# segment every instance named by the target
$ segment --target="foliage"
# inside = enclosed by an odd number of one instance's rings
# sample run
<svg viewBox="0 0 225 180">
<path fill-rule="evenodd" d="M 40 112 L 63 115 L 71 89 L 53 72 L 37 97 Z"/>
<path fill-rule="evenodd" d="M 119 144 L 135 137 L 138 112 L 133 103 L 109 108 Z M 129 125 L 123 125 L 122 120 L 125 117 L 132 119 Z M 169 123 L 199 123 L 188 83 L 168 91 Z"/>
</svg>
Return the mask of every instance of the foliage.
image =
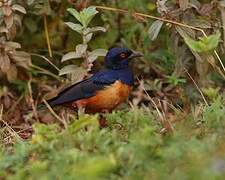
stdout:
<svg viewBox="0 0 225 180">
<path fill-rule="evenodd" d="M 221 35 L 219 31 L 216 34 L 212 35 L 211 35 L 208 37 L 204 37 L 198 38 L 201 40 L 197 41 L 196 41 L 188 37 L 187 37 L 184 39 L 186 43 L 192 50 L 200 53 L 205 52 L 211 51 L 215 49 L 218 45 L 220 39 L 220 35 Z"/>
<path fill-rule="evenodd" d="M 0 141 L 0 179 L 167 179 L 224 179 L 225 175 L 224 136 L 225 121 L 224 116 L 225 111 L 224 107 L 225 77 L 223 68 L 225 47 L 225 1 L 173 0 L 128 0 L 124 1 L 86 0 L 69 1 L 53 0 L 0 0 Z M 130 98 L 130 107 L 122 106 L 125 110 L 115 111 L 105 116 L 109 124 L 107 128 L 100 129 L 98 125 L 99 115 L 81 115 L 77 118 L 77 113 L 67 108 L 54 108 L 55 114 L 48 111 L 38 111 L 36 107 L 42 100 L 53 97 L 66 86 L 85 77 L 103 68 L 103 59 L 108 49 L 114 46 L 121 46 L 143 52 L 144 57 L 130 63 L 136 79 Z M 110 7 L 122 9 L 110 11 Z M 103 10 L 98 5 L 108 8 Z"/>
<path fill-rule="evenodd" d="M 23 51 L 19 51 L 16 49 L 22 48 L 20 44 L 16 42 L 11 41 L 16 35 L 18 27 L 21 27 L 22 23 L 22 18 L 21 14 L 26 14 L 26 11 L 24 7 L 11 1 L 5 0 L 7 1 L 1 2 L 0 3 L 0 77 L 2 73 L 6 75 L 8 80 L 12 81 L 17 79 L 18 71 L 18 67 L 22 67 L 23 68 L 28 69 L 31 63 L 30 55 L 27 53 Z"/>
<path fill-rule="evenodd" d="M 156 116 L 152 112 L 136 108 L 126 112 L 126 111 L 115 112 L 107 115 L 110 124 L 108 128 L 104 129 L 99 129 L 97 122 L 97 116 L 81 116 L 78 120 L 74 120 L 66 129 L 62 130 L 56 125 L 52 125 L 34 124 L 34 130 L 35 132 L 30 140 L 26 142 L 17 142 L 11 153 L 7 152 L 5 148 L 2 148 L 0 158 L 0 176 L 5 179 L 86 179 L 150 179 L 164 179 L 167 177 L 174 179 L 223 179 L 225 175 L 225 171 L 224 166 L 225 158 L 223 150 L 225 145 L 223 140 L 225 135 L 223 131 L 225 125 L 225 121 L 224 117 L 225 109 L 222 103 L 222 99 L 218 98 L 212 104 L 196 114 L 198 106 L 193 111 L 193 115 L 190 114 L 183 119 L 175 123 L 173 135 L 164 136 L 159 134 L 161 126 L 158 122 Z"/>
<path fill-rule="evenodd" d="M 89 7 L 84 9 L 80 12 L 80 13 L 76 10 L 72 8 L 67 9 L 68 12 L 76 18 L 79 22 L 79 24 L 76 24 L 72 22 L 66 22 L 65 24 L 70 27 L 73 31 L 75 31 L 81 35 L 83 40 L 83 43 L 76 46 L 76 51 L 70 52 L 64 55 L 62 58 L 61 62 L 64 62 L 71 59 L 76 59 L 83 58 L 84 60 L 83 67 L 78 67 L 75 65 L 69 65 L 65 66 L 60 70 L 59 75 L 69 74 L 71 75 L 71 79 L 72 81 L 76 81 L 80 79 L 84 79 L 82 78 L 87 75 L 87 71 L 90 71 L 93 65 L 93 62 L 100 56 L 105 56 L 107 52 L 107 50 L 103 49 L 96 49 L 92 51 L 88 51 L 88 44 L 91 39 L 92 39 L 94 31 L 95 32 L 101 31 L 104 32 L 107 30 L 105 28 L 100 26 L 92 27 L 88 27 L 88 26 L 90 22 L 98 12 L 95 7 Z"/>
</svg>

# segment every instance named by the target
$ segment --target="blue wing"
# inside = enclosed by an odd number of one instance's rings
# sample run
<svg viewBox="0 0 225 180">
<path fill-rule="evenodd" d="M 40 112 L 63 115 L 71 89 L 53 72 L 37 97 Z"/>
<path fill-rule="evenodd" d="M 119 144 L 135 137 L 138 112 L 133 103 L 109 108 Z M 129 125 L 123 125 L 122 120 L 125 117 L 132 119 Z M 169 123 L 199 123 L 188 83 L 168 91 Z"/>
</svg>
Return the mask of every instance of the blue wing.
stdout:
<svg viewBox="0 0 225 180">
<path fill-rule="evenodd" d="M 52 106 L 60 105 L 70 103 L 74 101 L 82 99 L 91 97 L 95 95 L 97 91 L 98 91 L 109 85 L 113 84 L 118 78 L 116 74 L 113 74 L 109 71 L 104 71 L 96 74 L 90 78 L 77 83 L 67 88 L 60 93 L 55 97 L 52 99 L 48 100 L 48 103 Z"/>
</svg>

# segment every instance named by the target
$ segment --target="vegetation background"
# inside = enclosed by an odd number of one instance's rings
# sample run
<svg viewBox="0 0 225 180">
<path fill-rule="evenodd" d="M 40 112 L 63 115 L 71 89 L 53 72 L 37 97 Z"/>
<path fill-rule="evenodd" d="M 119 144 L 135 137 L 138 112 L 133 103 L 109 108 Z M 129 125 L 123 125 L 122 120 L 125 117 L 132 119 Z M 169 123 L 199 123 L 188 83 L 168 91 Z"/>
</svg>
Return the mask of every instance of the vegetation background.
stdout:
<svg viewBox="0 0 225 180">
<path fill-rule="evenodd" d="M 114 0 L 110 1 L 100 0 L 0 0 L 0 142 L 0 179 L 166 179 L 225 179 L 225 173 L 225 105 L 225 42 L 225 1 L 209 0 Z M 81 114 L 78 119 L 76 113 L 67 108 L 49 109 L 42 111 L 37 111 L 37 105 L 44 99 L 53 97 L 64 88 L 88 76 L 102 68 L 104 57 L 108 49 L 114 46 L 122 46 L 143 52 L 144 57 L 132 62 L 131 66 L 135 74 L 136 80 L 134 89 L 129 102 L 110 114 L 105 115 L 108 122 L 108 127 L 100 129 L 98 125 L 98 115 L 87 115 Z"/>
</svg>

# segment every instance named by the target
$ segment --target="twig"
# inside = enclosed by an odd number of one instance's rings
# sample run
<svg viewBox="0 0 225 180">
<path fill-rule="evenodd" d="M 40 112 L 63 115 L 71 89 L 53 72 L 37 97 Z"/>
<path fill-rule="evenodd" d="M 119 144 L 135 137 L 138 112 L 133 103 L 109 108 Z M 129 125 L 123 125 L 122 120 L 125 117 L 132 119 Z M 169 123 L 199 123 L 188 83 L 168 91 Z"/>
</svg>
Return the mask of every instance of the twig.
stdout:
<svg viewBox="0 0 225 180">
<path fill-rule="evenodd" d="M 58 122 L 61 122 L 64 126 L 65 128 L 67 126 L 63 120 L 58 116 L 48 103 L 44 98 L 43 101 L 46 106 L 53 116 L 58 120 L 60 121 Z"/>
<path fill-rule="evenodd" d="M 49 56 L 52 57 L 52 53 L 50 41 L 48 29 L 47 21 L 47 17 L 48 16 L 44 15 L 44 24 L 45 32 L 46 40 L 48 48 Z"/>
<path fill-rule="evenodd" d="M 9 124 L 3 120 L 3 104 L 0 108 L 0 121 L 4 123 L 3 124 L 10 130 L 8 130 L 10 134 L 11 132 L 11 136 L 13 136 L 17 138 L 18 140 L 22 141 L 22 139 L 10 125 L 9 127 Z"/>
<path fill-rule="evenodd" d="M 155 102 L 154 101 L 149 95 L 144 87 L 143 88 L 143 89 L 145 93 L 154 106 L 162 122 L 164 121 L 164 117 L 158 108 Z M 137 79 L 140 84 L 140 80 L 138 77 Z"/>
<path fill-rule="evenodd" d="M 14 111 L 15 108 L 20 102 L 23 98 L 24 97 L 24 93 L 23 93 L 12 106 L 7 112 L 4 113 L 7 115 L 11 112 Z"/>
<path fill-rule="evenodd" d="M 38 114 L 34 103 L 33 95 L 31 94 L 33 94 L 32 91 L 31 84 L 31 80 L 29 80 L 27 84 L 28 85 L 28 89 L 30 97 L 31 104 L 33 113 L 36 120 L 39 122 Z"/>
<path fill-rule="evenodd" d="M 18 134 L 26 131 L 32 129 L 31 127 L 27 127 L 29 128 L 22 129 L 16 132 Z M 6 137 L 5 136 L 4 141 L 5 141 L 11 137 L 13 136 L 11 135 L 10 135 Z"/>
<path fill-rule="evenodd" d="M 184 68 L 185 71 L 196 87 L 200 94 L 203 100 L 208 107 L 209 105 L 207 101 L 206 98 L 205 98 L 203 93 L 195 81 L 187 70 L 188 69 Z"/>
<path fill-rule="evenodd" d="M 153 19 L 158 20 L 169 23 L 188 28 L 198 31 L 200 31 L 206 38 L 207 36 L 203 29 L 199 28 L 189 25 L 185 24 L 175 21 L 163 18 L 150 15 L 142 13 L 136 12 L 129 12 L 128 10 L 116 8 L 101 6 L 94 6 L 98 9 L 107 10 L 116 12 L 121 13 L 127 13 L 125 14 L 131 13 L 131 15 L 138 16 L 140 16 Z M 214 50 L 214 53 L 218 60 L 224 72 L 225 72 L 225 67 L 223 63 L 216 50 Z"/>
</svg>

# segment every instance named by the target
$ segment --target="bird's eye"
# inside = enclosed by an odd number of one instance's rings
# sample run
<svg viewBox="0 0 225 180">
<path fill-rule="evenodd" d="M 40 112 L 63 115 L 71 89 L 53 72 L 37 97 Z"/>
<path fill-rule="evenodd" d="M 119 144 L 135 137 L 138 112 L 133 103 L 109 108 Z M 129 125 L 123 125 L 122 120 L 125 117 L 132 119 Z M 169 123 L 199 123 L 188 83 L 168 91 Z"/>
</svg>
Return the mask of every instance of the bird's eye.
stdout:
<svg viewBox="0 0 225 180">
<path fill-rule="evenodd" d="M 120 57 L 124 59 L 125 57 L 126 59 L 127 55 L 126 53 L 122 53 L 121 52 Z"/>
</svg>

